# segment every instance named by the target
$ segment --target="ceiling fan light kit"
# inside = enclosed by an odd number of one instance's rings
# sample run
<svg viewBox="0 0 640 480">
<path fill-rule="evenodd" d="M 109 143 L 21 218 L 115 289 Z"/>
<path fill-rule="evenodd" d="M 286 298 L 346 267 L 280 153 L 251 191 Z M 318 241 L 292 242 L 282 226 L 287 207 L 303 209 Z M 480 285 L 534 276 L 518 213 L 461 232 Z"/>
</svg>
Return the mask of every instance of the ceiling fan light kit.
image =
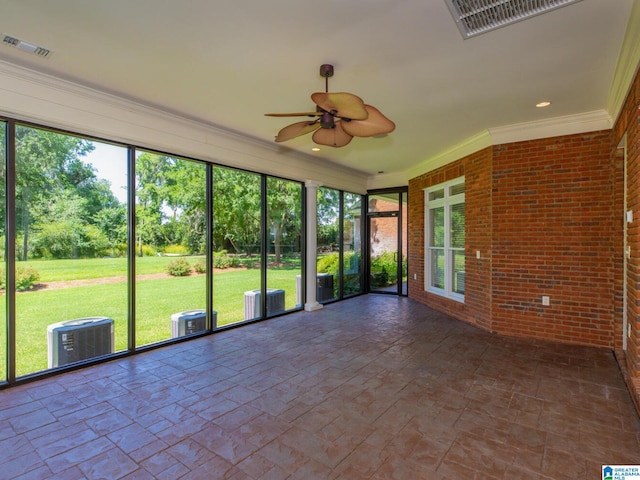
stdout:
<svg viewBox="0 0 640 480">
<path fill-rule="evenodd" d="M 395 124 L 381 113 L 377 108 L 365 104 L 361 98 L 353 94 L 345 92 L 328 92 L 328 78 L 332 77 L 334 73 L 333 65 L 323 64 L 320 68 L 320 75 L 325 78 L 325 92 L 316 92 L 311 95 L 311 99 L 316 105 L 315 111 L 311 112 L 281 113 L 269 113 L 265 116 L 283 117 L 306 116 L 316 118 L 308 121 L 297 122 L 281 129 L 275 139 L 276 142 L 284 142 L 305 134 L 313 132 L 312 140 L 317 144 L 334 147 L 343 147 L 350 143 L 353 137 L 378 137 L 392 132 L 395 128 Z"/>
</svg>

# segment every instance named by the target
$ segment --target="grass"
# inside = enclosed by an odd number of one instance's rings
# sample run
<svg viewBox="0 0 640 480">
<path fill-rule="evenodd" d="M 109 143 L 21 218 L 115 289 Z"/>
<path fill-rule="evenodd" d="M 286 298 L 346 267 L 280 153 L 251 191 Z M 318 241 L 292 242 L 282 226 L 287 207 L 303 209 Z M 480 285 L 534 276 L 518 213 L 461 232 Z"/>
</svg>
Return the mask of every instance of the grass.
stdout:
<svg viewBox="0 0 640 480">
<path fill-rule="evenodd" d="M 114 319 L 115 351 L 122 351 L 127 349 L 127 311 L 128 299 L 127 282 L 92 284 L 70 288 L 37 290 L 16 294 L 16 343 L 17 375 L 21 376 L 47 369 L 47 326 L 54 323 L 84 317 L 102 316 Z M 185 277 L 172 277 L 149 280 L 137 280 L 136 285 L 136 346 L 143 346 L 171 338 L 171 315 L 187 310 L 204 309 L 206 305 L 206 277 L 202 275 L 192 275 Z M 217 326 L 233 324 L 244 320 L 244 291 L 260 289 L 260 269 L 243 269 L 242 270 L 216 271 L 213 277 L 214 299 L 213 309 L 217 312 Z M 126 276 L 126 259 L 109 259 L 33 261 L 22 263 L 27 264 L 40 272 L 42 282 Z M 285 310 L 296 308 L 296 275 L 300 274 L 299 268 L 285 267 L 281 268 L 269 268 L 267 273 L 268 287 L 285 290 Z M 137 274 L 163 273 L 171 257 L 143 257 L 136 260 Z M 0 358 L 5 358 L 6 339 L 4 329 L 0 329 Z M 6 378 L 5 361 L 0 366 L 0 379 Z M 1 311 L 6 311 L 4 304 L 6 298 L 3 294 L 0 298 Z"/>
<path fill-rule="evenodd" d="M 41 260 L 18 262 L 18 265 L 36 269 L 40 274 L 42 282 L 47 282 L 90 279 L 123 276 L 127 276 L 127 258 L 100 258 L 98 259 L 74 259 L 52 260 Z M 141 275 L 165 272 L 167 265 L 176 257 L 150 256 L 148 257 L 136 257 L 136 274 Z M 198 257 L 189 257 L 190 261 L 193 265 Z"/>
</svg>

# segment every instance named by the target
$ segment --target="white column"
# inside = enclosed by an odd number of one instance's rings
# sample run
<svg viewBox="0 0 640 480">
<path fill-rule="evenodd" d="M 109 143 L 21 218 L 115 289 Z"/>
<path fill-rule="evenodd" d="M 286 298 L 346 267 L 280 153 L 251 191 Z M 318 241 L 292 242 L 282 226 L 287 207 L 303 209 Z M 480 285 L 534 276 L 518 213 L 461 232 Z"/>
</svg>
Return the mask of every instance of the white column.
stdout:
<svg viewBox="0 0 640 480">
<path fill-rule="evenodd" d="M 306 296 L 305 311 L 312 311 L 322 309 L 323 305 L 317 302 L 316 292 L 317 278 L 317 214 L 317 190 L 322 184 L 310 180 L 306 182 L 306 207 L 307 211 L 306 242 Z"/>
</svg>

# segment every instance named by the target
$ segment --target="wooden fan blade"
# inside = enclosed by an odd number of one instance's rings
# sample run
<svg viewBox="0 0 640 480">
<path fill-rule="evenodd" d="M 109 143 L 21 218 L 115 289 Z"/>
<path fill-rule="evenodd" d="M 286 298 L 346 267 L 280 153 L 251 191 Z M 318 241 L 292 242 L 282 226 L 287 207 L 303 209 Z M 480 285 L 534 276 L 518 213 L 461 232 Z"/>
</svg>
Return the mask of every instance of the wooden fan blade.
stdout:
<svg viewBox="0 0 640 480">
<path fill-rule="evenodd" d="M 275 140 L 276 142 L 280 143 L 311 132 L 320 128 L 319 122 L 315 121 L 304 121 L 302 122 L 298 122 L 287 126 L 280 130 Z"/>
<path fill-rule="evenodd" d="M 315 143 L 322 145 L 333 147 L 342 147 L 350 143 L 353 137 L 345 132 L 342 127 L 342 122 L 336 122 L 335 128 L 320 128 L 314 133 L 312 138 Z"/>
<path fill-rule="evenodd" d="M 395 123 L 386 117 L 376 108 L 369 105 L 364 105 L 368 113 L 368 117 L 364 120 L 354 120 L 347 122 L 341 122 L 344 131 L 350 135 L 360 137 L 367 137 L 389 133 L 395 129 Z"/>
<path fill-rule="evenodd" d="M 323 113 L 319 112 L 295 112 L 293 113 L 270 113 L 264 114 L 265 116 L 278 117 L 285 117 L 304 116 L 308 116 L 312 117 L 315 116 L 319 116 Z"/>
<path fill-rule="evenodd" d="M 363 120 L 367 118 L 368 114 L 364 103 L 360 97 L 349 93 L 343 92 L 330 93 L 320 92 L 316 92 L 311 95 L 312 100 L 322 109 L 329 112 L 336 111 L 336 116 L 350 119 Z"/>
</svg>

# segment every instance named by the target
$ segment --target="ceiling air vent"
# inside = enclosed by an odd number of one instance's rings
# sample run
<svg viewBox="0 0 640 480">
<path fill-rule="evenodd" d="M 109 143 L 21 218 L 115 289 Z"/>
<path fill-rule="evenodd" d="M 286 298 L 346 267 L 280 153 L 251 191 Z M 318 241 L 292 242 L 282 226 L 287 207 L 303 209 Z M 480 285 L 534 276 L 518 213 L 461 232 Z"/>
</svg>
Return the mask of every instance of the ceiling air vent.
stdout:
<svg viewBox="0 0 640 480">
<path fill-rule="evenodd" d="M 49 57 L 52 53 L 52 51 L 43 47 L 36 45 L 6 34 L 2 33 L 2 43 L 5 45 L 18 48 L 18 49 L 31 54 L 42 57 Z"/>
<path fill-rule="evenodd" d="M 500 28 L 519 21 L 565 6 L 575 3 L 582 0 L 445 0 L 462 35 L 465 39 Z"/>
</svg>

